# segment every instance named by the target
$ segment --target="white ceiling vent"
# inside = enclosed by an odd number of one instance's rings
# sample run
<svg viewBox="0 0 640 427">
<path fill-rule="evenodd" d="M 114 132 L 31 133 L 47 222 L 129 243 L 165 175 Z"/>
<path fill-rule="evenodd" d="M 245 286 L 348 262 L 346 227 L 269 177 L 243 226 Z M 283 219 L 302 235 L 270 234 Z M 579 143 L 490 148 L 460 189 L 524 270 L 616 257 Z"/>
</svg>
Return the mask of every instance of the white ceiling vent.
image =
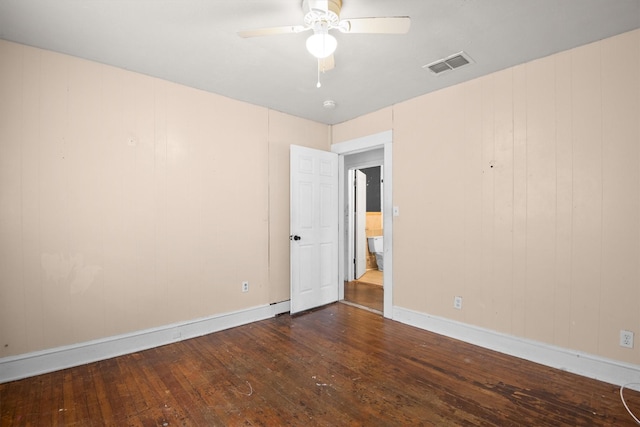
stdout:
<svg viewBox="0 0 640 427">
<path fill-rule="evenodd" d="M 438 60 L 427 65 L 422 67 L 429 70 L 433 73 L 437 75 L 442 73 L 456 69 L 475 62 L 463 51 L 457 53 L 447 57 L 443 59 Z"/>
</svg>

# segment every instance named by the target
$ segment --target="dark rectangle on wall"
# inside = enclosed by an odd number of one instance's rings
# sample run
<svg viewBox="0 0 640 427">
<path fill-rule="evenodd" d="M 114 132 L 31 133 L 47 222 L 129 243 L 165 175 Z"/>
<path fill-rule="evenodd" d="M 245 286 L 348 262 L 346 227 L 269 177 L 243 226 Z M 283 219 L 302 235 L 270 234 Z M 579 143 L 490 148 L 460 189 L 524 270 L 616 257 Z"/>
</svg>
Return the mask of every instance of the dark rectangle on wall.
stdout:
<svg viewBox="0 0 640 427">
<path fill-rule="evenodd" d="M 369 168 L 360 169 L 361 172 L 365 173 L 367 180 L 367 195 L 366 212 L 381 212 L 381 168 L 377 166 Z"/>
</svg>

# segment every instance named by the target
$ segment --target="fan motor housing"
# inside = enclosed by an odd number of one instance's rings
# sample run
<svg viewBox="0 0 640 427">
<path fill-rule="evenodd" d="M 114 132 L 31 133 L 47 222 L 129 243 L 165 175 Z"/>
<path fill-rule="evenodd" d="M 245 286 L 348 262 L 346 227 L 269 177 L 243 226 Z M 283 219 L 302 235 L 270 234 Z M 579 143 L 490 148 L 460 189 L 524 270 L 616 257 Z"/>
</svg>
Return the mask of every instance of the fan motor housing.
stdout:
<svg viewBox="0 0 640 427">
<path fill-rule="evenodd" d="M 306 13 L 305 18 L 305 23 L 309 25 L 319 21 L 324 21 L 334 25 L 338 23 L 342 4 L 342 0 L 303 0 L 303 9 Z"/>
</svg>

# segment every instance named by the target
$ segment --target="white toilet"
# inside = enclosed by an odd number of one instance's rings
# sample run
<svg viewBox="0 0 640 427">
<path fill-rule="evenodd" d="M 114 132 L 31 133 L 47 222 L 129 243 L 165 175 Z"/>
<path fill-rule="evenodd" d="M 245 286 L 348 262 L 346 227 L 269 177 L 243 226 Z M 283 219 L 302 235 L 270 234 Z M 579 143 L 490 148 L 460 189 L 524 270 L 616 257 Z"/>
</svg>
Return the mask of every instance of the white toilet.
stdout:
<svg viewBox="0 0 640 427">
<path fill-rule="evenodd" d="M 369 251 L 370 253 L 375 254 L 376 262 L 378 266 L 378 270 L 383 271 L 383 236 L 373 236 L 367 238 Z"/>
</svg>

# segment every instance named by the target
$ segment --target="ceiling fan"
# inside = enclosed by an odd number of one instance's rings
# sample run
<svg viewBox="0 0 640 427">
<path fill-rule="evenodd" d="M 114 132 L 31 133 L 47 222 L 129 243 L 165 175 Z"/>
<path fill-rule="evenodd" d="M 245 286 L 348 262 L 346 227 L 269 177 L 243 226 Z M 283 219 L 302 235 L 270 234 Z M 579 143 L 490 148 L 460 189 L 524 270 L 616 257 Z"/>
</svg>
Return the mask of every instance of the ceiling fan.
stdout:
<svg viewBox="0 0 640 427">
<path fill-rule="evenodd" d="M 305 13 L 303 25 L 284 26 L 263 28 L 237 32 L 243 38 L 284 34 L 293 34 L 311 30 L 313 34 L 307 39 L 306 45 L 309 52 L 318 59 L 318 73 L 330 70 L 335 66 L 333 54 L 337 46 L 337 41 L 334 36 L 329 33 L 330 30 L 337 30 L 342 33 L 377 34 L 403 34 L 408 32 L 410 27 L 410 20 L 409 16 L 385 17 L 377 17 L 340 19 L 340 13 L 342 5 L 342 0 L 303 0 L 302 6 Z"/>
</svg>

